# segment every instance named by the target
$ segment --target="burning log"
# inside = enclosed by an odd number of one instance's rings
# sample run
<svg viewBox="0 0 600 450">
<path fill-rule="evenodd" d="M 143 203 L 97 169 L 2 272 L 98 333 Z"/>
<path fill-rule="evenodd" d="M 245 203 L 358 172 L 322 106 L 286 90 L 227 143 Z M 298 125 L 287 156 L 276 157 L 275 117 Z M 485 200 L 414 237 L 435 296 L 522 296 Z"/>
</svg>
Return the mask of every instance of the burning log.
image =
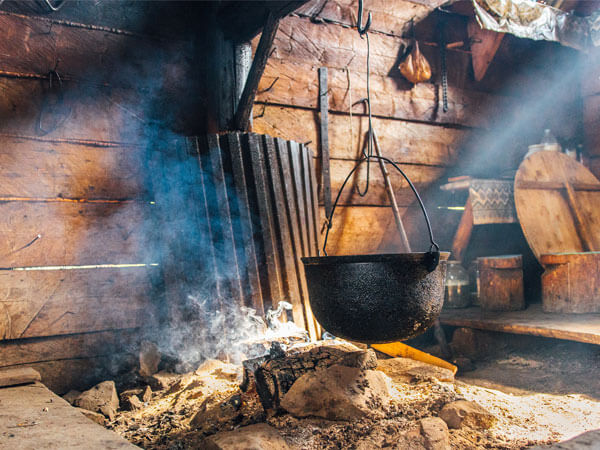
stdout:
<svg viewBox="0 0 600 450">
<path fill-rule="evenodd" d="M 255 386 L 263 407 L 267 413 L 273 413 L 280 409 L 280 401 L 298 378 L 311 371 L 322 368 L 327 368 L 335 364 L 363 369 L 374 369 L 377 365 L 377 359 L 373 350 L 359 350 L 355 347 L 347 344 L 336 344 L 332 345 L 306 346 L 294 348 L 286 352 L 276 345 L 268 356 L 243 361 L 244 375 L 242 385 L 242 389 L 246 391 Z"/>
</svg>

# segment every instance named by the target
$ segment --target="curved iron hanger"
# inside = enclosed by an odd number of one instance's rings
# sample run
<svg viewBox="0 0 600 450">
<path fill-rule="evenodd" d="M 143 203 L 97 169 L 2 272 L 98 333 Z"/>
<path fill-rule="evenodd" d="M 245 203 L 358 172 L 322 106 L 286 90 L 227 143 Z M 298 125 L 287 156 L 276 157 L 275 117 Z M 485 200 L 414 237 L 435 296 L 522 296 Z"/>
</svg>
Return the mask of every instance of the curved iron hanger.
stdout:
<svg viewBox="0 0 600 450">
<path fill-rule="evenodd" d="M 362 21 L 364 4 L 363 6 L 363 0 L 359 0 L 358 11 L 357 25 L 358 31 L 361 36 L 365 35 L 368 32 L 371 25 L 372 19 L 372 14 L 370 11 L 368 14 L 367 21 L 363 28 Z"/>
</svg>

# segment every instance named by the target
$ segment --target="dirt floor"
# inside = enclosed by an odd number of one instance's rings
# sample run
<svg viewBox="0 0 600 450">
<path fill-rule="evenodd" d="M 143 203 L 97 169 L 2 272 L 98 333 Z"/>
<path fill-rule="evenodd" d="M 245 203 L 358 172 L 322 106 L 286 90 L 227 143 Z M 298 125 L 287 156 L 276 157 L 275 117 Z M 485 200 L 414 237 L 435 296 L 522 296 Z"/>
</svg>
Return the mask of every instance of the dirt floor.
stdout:
<svg viewBox="0 0 600 450">
<path fill-rule="evenodd" d="M 600 428 L 600 350 L 595 347 L 562 342 L 524 338 L 501 340 L 491 336 L 495 351 L 487 351 L 487 357 L 473 357 L 472 370 L 459 375 L 454 382 L 441 382 L 435 379 L 416 379 L 408 383 L 393 383 L 392 404 L 382 410 L 383 416 L 377 419 L 367 418 L 351 421 L 333 421 L 316 418 L 297 418 L 289 414 L 266 417 L 255 391 L 241 392 L 239 388 L 240 367 L 215 361 L 207 363 L 194 372 L 178 376 L 169 382 L 166 389 L 154 392 L 151 400 L 135 411 L 124 411 L 108 426 L 135 444 L 147 449 L 173 449 L 198 448 L 203 438 L 217 432 L 229 430 L 254 423 L 267 422 L 278 430 L 293 449 L 365 449 L 376 448 L 417 449 L 425 447 L 419 429 L 419 419 L 437 415 L 444 404 L 459 399 L 474 401 L 496 416 L 498 423 L 488 430 L 465 427 L 449 431 L 452 448 L 478 449 L 491 448 L 512 449 L 563 441 L 587 431 Z M 485 337 L 478 336 L 476 352 L 485 351 Z"/>
</svg>

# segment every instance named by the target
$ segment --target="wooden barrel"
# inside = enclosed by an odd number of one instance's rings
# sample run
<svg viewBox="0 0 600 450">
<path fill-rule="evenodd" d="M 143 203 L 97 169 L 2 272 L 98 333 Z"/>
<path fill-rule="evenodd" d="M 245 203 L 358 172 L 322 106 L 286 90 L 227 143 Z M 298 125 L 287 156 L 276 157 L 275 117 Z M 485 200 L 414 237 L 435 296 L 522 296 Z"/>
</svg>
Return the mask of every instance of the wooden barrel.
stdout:
<svg viewBox="0 0 600 450">
<path fill-rule="evenodd" d="M 501 311 L 511 311 L 524 309 L 525 304 L 524 300 L 523 287 L 522 255 L 507 255 L 503 256 L 483 257 L 476 258 L 479 271 L 480 285 L 480 298 L 481 308 L 486 310 Z"/>
<path fill-rule="evenodd" d="M 544 311 L 549 312 L 572 313 L 600 313 L 600 252 L 575 252 L 573 253 L 557 253 L 541 255 L 540 261 L 545 269 L 542 275 L 542 301 Z"/>
</svg>

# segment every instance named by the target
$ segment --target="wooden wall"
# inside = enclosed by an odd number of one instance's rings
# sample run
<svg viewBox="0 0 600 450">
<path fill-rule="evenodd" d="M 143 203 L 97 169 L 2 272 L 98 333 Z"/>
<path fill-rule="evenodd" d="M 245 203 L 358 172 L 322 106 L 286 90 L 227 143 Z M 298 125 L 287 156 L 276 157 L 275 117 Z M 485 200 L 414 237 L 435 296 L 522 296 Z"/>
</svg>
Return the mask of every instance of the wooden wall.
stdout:
<svg viewBox="0 0 600 450">
<path fill-rule="evenodd" d="M 600 178 L 600 50 L 594 50 L 587 59 L 587 63 L 584 67 L 585 75 L 583 79 L 582 92 L 584 107 L 585 146 L 590 158 L 589 163 L 590 168 L 596 177 Z"/>
<path fill-rule="evenodd" d="M 68 388 L 85 387 L 115 365 L 121 356 L 134 351 L 142 333 L 156 326 L 158 313 L 152 292 L 161 272 L 152 249 L 153 196 L 147 170 L 147 135 L 155 122 L 153 109 L 165 91 L 172 67 L 184 67 L 178 62 L 186 48 L 182 41 L 146 36 L 127 30 L 0 10 L 0 368 L 26 364 L 38 369 L 49 387 L 60 392 Z M 62 80 L 50 75 L 50 70 L 55 70 Z M 162 114 L 169 112 L 162 104 Z"/>
<path fill-rule="evenodd" d="M 553 92 L 554 102 L 535 100 L 536 93 L 546 99 L 545 88 L 553 88 L 555 71 L 547 68 L 564 60 L 560 46 L 524 40 L 507 35 L 484 79 L 478 83 L 473 78 L 468 44 L 447 50 L 449 111 L 443 112 L 438 32 L 440 21 L 445 21 L 446 42 L 468 42 L 466 15 L 436 13 L 420 2 L 407 0 L 373 0 L 365 7 L 374 13 L 370 36 L 371 89 L 373 124 L 379 137 L 384 155 L 398 162 L 419 189 L 433 198 L 438 185 L 451 173 L 494 176 L 507 169 L 515 169 L 530 143 L 538 142 L 544 128 L 550 126 L 559 137 L 571 139 L 578 131 L 581 120 L 578 83 L 562 84 Z M 363 105 L 354 106 L 352 120 L 349 114 L 351 104 L 366 96 L 366 40 L 360 38 L 355 28 L 357 0 L 313 0 L 281 22 L 255 104 L 253 130 L 306 143 L 319 151 L 318 67 L 329 67 L 329 133 L 333 196 L 360 155 L 368 124 Z M 371 188 L 364 198 L 348 187 L 341 200 L 328 246 L 332 254 L 353 254 L 397 250 L 396 230 L 379 167 L 371 171 Z M 413 85 L 403 78 L 397 67 L 409 39 L 411 17 L 417 22 L 416 37 L 433 70 L 432 81 Z M 423 222 L 407 209 L 414 201 L 406 183 L 397 175 L 392 176 L 399 203 L 415 235 L 424 235 Z M 352 179 L 354 186 L 364 186 L 365 169 Z M 421 241 L 413 239 L 414 249 L 423 250 Z M 435 198 L 430 203 L 434 209 L 439 204 Z"/>
</svg>

